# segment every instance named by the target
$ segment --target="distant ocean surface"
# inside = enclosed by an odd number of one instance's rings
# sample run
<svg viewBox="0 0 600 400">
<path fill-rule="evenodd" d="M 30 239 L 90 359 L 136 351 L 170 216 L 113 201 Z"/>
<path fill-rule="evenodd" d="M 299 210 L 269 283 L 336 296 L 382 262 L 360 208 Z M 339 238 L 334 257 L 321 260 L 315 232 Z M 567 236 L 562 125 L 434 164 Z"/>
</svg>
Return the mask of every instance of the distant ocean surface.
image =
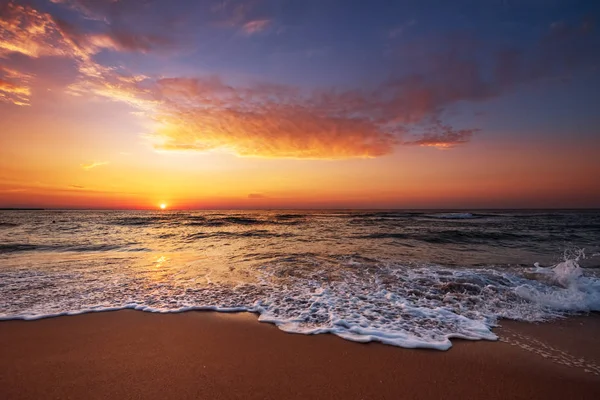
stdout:
<svg viewBox="0 0 600 400">
<path fill-rule="evenodd" d="M 496 339 L 492 329 L 500 318 L 539 322 L 578 312 L 600 311 L 600 211 L 260 211 L 0 211 L 0 319 L 34 319 L 58 315 L 129 308 L 155 312 L 179 312 L 189 310 L 246 311 L 258 313 L 261 321 L 274 323 L 284 331 L 300 333 L 331 333 L 356 342 L 376 341 L 404 347 L 450 348 L 450 338 Z"/>
</svg>

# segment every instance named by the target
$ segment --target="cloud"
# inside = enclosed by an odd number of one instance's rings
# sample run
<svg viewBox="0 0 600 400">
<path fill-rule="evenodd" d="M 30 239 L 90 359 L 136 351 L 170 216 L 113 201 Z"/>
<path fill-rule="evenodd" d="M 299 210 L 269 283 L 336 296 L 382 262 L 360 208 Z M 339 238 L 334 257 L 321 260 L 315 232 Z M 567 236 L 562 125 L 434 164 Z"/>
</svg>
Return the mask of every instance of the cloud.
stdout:
<svg viewBox="0 0 600 400">
<path fill-rule="evenodd" d="M 109 164 L 109 162 L 93 162 L 86 164 L 82 164 L 81 166 L 85 171 L 90 170 L 94 168 Z"/>
<path fill-rule="evenodd" d="M 212 12 L 218 20 L 217 24 L 222 26 L 233 27 L 240 27 L 250 20 L 250 15 L 256 7 L 258 0 L 243 1 L 235 0 L 220 0 L 215 2 L 211 9 Z"/>
<path fill-rule="evenodd" d="M 246 35 L 252 35 L 260 32 L 263 31 L 270 25 L 271 21 L 267 19 L 259 19 L 261 20 L 256 20 L 250 21 L 245 23 L 242 28 Z"/>
<path fill-rule="evenodd" d="M 164 37 L 156 35 L 146 35 L 118 29 L 111 26 L 106 28 L 104 32 L 91 33 L 82 31 L 72 24 L 55 18 L 50 14 L 41 12 L 29 6 L 10 1 L 0 6 L 0 59 L 7 59 L 13 55 L 18 54 L 33 58 L 47 57 L 52 56 L 73 59 L 80 73 L 79 82 L 74 85 L 72 92 L 76 92 L 78 87 L 92 87 L 94 82 L 101 82 L 100 86 L 108 87 L 114 93 L 119 92 L 119 88 L 129 85 L 132 81 L 139 82 L 140 76 L 123 76 L 116 68 L 102 66 L 94 60 L 93 56 L 104 50 L 126 52 L 139 52 L 144 53 L 170 45 L 170 41 Z M 32 76 L 16 70 L 0 66 L 0 78 L 2 82 L 0 92 L 0 100 L 28 106 L 31 93 L 29 82 Z M 88 4 L 88 2 L 69 2 L 69 4 Z"/>
<path fill-rule="evenodd" d="M 226 150 L 242 156 L 296 158 L 328 158 L 375 157 L 390 153 L 396 141 L 395 136 L 383 128 L 361 109 L 365 100 L 350 93 L 322 92 L 303 92 L 296 88 L 287 86 L 258 84 L 246 87 L 234 87 L 226 84 L 216 77 L 194 79 L 174 78 L 158 80 L 155 93 L 159 104 L 156 119 L 162 126 L 153 137 L 156 148 L 164 150 Z"/>
<path fill-rule="evenodd" d="M 446 109 L 459 102 L 479 102 L 496 97 L 523 83 L 563 76 L 579 68 L 597 65 L 600 57 L 588 50 L 597 47 L 593 36 L 589 35 L 589 24 L 580 26 L 552 28 L 536 45 L 527 51 L 504 49 L 492 55 L 493 68 L 472 56 L 480 53 L 476 41 L 463 41 L 453 38 L 445 50 L 425 59 L 415 73 L 388 80 L 371 89 L 341 91 L 334 89 L 304 91 L 290 86 L 257 84 L 244 87 L 228 85 L 217 77 L 160 79 L 153 91 L 157 101 L 156 120 L 163 125 L 153 137 L 157 148 L 165 150 L 190 150 L 203 151 L 221 149 L 243 156 L 304 158 L 330 158 L 375 157 L 391 153 L 396 145 L 416 145 L 448 149 L 468 142 L 480 131 L 475 128 L 457 129 L 441 122 L 441 117 Z"/>
<path fill-rule="evenodd" d="M 83 33 L 72 25 L 29 7 L 10 2 L 6 7 L 6 15 L 0 27 L 0 51 L 23 54 L 30 57 L 59 56 L 74 59 L 81 77 L 67 89 L 74 95 L 92 94 L 129 104 L 154 119 L 161 126 L 151 137 L 156 148 L 161 150 L 194 151 L 224 150 L 243 156 L 293 158 L 318 158 L 335 159 L 359 157 L 375 157 L 391 153 L 410 123 L 417 122 L 434 111 L 438 104 L 430 101 L 435 88 L 425 87 L 418 79 L 381 85 L 373 94 L 366 91 L 340 91 L 330 89 L 306 92 L 294 87 L 261 83 L 242 87 L 230 86 L 217 77 L 154 79 L 144 76 L 137 76 L 97 63 L 92 56 L 103 50 L 130 51 L 147 51 L 163 43 L 159 37 L 141 36 L 124 32 Z M 271 21 L 257 18 L 242 25 L 245 32 L 252 34 L 265 29 Z M 3 93 L 22 91 L 19 103 L 26 104 L 30 91 L 11 82 L 4 85 Z M 248 7 L 235 7 L 236 24 L 247 18 Z M 77 9 L 93 3 L 61 1 Z M 94 163 L 83 167 L 89 169 L 102 164 Z"/>
<path fill-rule="evenodd" d="M 137 34 L 125 31 L 114 30 L 106 34 L 92 35 L 87 39 L 89 43 L 99 49 L 110 49 L 123 52 L 140 52 L 145 53 L 159 48 L 163 48 L 171 44 L 171 41 L 164 37 L 157 35 L 148 34 L 148 35 Z"/>
<path fill-rule="evenodd" d="M 431 57 L 415 73 L 388 80 L 375 87 L 344 91 L 335 89 L 304 90 L 291 86 L 256 83 L 244 86 L 230 85 L 218 77 L 185 78 L 181 77 L 144 80 L 142 85 L 133 82 L 118 85 L 110 84 L 108 91 L 96 91 L 116 99 L 143 107 L 160 127 L 150 137 L 156 149 L 171 151 L 226 151 L 246 157 L 333 159 L 377 157 L 391 153 L 397 145 L 416 145 L 446 149 L 467 143 L 479 130 L 475 128 L 456 129 L 440 122 L 444 111 L 458 102 L 478 102 L 496 97 L 520 84 L 558 76 L 579 67 L 592 65 L 595 60 L 588 52 L 582 55 L 581 40 L 588 39 L 580 29 L 561 30 L 560 35 L 555 27 L 548 37 L 544 37 L 530 53 L 507 49 L 494 54 L 492 70 L 473 58 L 474 51 L 471 43 L 458 43 Z M 566 47 L 579 47 L 579 52 L 569 52 Z"/>
<path fill-rule="evenodd" d="M 99 64 L 96 55 L 102 51 L 148 52 L 169 45 L 169 41 L 159 36 L 143 35 L 100 23 L 101 31 L 85 32 L 72 25 L 29 7 L 11 1 L 2 7 L 0 25 L 0 58 L 18 54 L 34 58 L 57 56 L 73 59 L 79 74 L 78 79 L 67 88 L 72 95 L 92 95 L 128 104 L 139 114 L 152 119 L 158 128 L 147 136 L 157 149 L 167 151 L 225 151 L 246 157 L 333 159 L 382 156 L 391 153 L 397 145 L 450 148 L 467 143 L 479 130 L 472 128 L 456 129 L 440 121 L 444 112 L 458 102 L 478 102 L 498 96 L 520 84 L 564 75 L 575 69 L 596 64 L 599 57 L 589 50 L 595 47 L 588 34 L 591 28 L 587 25 L 573 27 L 565 24 L 555 24 L 534 48 L 528 49 L 502 49 L 485 62 L 475 58 L 481 52 L 472 41 L 461 42 L 452 38 L 437 54 L 420 57 L 418 51 L 428 51 L 432 46 L 420 46 L 403 52 L 403 61 L 413 60 L 417 72 L 388 79 L 379 85 L 348 90 L 329 88 L 311 90 L 290 86 L 256 82 L 244 85 L 233 85 L 216 76 L 184 77 L 155 77 L 133 74 L 121 68 Z M 260 32 L 270 26 L 270 19 L 250 19 L 251 6 L 246 3 L 225 1 L 212 12 L 226 14 L 228 24 L 249 34 Z M 29 76 L 5 68 L 0 71 L 0 101 L 26 105 L 31 95 Z M 125 1 L 56 1 L 86 15 L 104 15 L 107 21 L 124 12 L 111 10 Z M 93 163 L 82 167 L 89 169 L 106 163 Z"/>
<path fill-rule="evenodd" d="M 449 149 L 461 144 L 468 143 L 474 134 L 480 131 L 479 129 L 463 129 L 457 130 L 448 125 L 444 125 L 439 119 L 434 119 L 433 123 L 427 127 L 427 132 L 423 133 L 418 139 L 404 141 L 402 145 L 415 145 L 427 147 L 432 147 L 440 149 Z"/>
<path fill-rule="evenodd" d="M 0 57 L 6 58 L 9 54 L 16 53 L 35 58 L 43 56 L 72 56 L 76 46 L 66 37 L 50 15 L 36 10 L 30 7 L 10 1 L 0 6 Z"/>
<path fill-rule="evenodd" d="M 101 21 L 106 21 L 106 7 L 111 4 L 119 2 L 116 0 L 50 0 L 51 3 L 64 5 L 76 11 L 86 17 L 86 18 Z"/>
<path fill-rule="evenodd" d="M 24 106 L 29 105 L 29 100 L 31 93 L 30 81 L 32 76 L 0 64 L 0 102 L 12 103 L 12 104 Z"/>
<path fill-rule="evenodd" d="M 73 45 L 78 47 L 87 54 L 92 55 L 104 50 L 109 50 L 123 52 L 135 52 L 146 53 L 151 51 L 168 47 L 172 44 L 172 41 L 163 36 L 152 34 L 145 34 L 137 33 L 122 29 L 109 25 L 104 32 L 94 33 L 83 32 L 74 25 L 68 23 L 62 20 L 55 20 L 54 22 L 63 36 L 69 38 Z"/>
<path fill-rule="evenodd" d="M 50 0 L 51 3 L 63 5 L 71 9 L 82 16 L 87 19 L 109 23 L 120 17 L 129 10 L 143 6 L 149 1 L 147 0 Z"/>
</svg>

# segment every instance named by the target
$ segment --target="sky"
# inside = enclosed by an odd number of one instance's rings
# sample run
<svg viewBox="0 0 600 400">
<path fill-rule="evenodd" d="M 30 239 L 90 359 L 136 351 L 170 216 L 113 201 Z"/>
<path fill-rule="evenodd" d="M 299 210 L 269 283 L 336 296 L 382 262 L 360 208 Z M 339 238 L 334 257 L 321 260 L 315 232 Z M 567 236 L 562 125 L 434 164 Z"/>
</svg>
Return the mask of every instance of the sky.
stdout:
<svg viewBox="0 0 600 400">
<path fill-rule="evenodd" d="M 573 0 L 205 0 L 0 0 L 0 207 L 155 209 L 164 203 L 171 209 L 341 208 L 600 208 L 600 2 Z"/>
</svg>

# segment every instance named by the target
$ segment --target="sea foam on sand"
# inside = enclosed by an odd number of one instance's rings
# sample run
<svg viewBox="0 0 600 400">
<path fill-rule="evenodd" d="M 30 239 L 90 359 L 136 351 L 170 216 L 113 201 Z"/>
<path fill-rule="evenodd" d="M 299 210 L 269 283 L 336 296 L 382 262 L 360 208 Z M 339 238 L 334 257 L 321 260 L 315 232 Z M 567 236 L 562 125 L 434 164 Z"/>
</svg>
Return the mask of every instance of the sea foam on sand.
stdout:
<svg viewBox="0 0 600 400">
<path fill-rule="evenodd" d="M 528 321 L 544 321 L 570 313 L 600 310 L 600 280 L 584 271 L 578 264 L 579 256 L 564 261 L 550 268 L 465 268 L 460 269 L 431 265 L 405 265 L 384 261 L 373 263 L 354 256 L 338 261 L 336 268 L 314 268 L 323 260 L 283 260 L 264 265 L 256 270 L 258 282 L 236 284 L 206 283 L 174 274 L 157 282 L 131 274 L 123 273 L 108 275 L 102 270 L 68 273 L 52 273 L 27 269 L 0 272 L 0 319 L 19 319 L 30 320 L 54 316 L 123 309 L 132 309 L 160 313 L 208 310 L 227 312 L 247 311 L 259 314 L 259 321 L 273 323 L 286 332 L 306 334 L 330 333 L 357 342 L 379 341 L 386 344 L 410 348 L 420 347 L 443 350 L 451 348 L 451 338 L 496 340 L 496 336 L 491 330 L 500 318 Z M 311 268 L 301 268 L 307 262 Z"/>
</svg>

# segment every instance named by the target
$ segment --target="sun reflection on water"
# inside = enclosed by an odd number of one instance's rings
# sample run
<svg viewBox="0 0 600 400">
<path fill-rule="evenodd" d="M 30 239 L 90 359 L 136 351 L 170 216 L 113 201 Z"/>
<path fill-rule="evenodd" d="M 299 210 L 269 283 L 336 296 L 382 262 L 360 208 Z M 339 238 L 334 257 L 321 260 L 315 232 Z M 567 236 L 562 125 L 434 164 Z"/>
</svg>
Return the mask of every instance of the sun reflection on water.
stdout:
<svg viewBox="0 0 600 400">
<path fill-rule="evenodd" d="M 163 255 L 163 256 L 158 257 L 154 262 L 155 263 L 154 267 L 155 269 L 159 269 L 163 267 L 163 265 L 169 261 L 169 258 Z"/>
</svg>

